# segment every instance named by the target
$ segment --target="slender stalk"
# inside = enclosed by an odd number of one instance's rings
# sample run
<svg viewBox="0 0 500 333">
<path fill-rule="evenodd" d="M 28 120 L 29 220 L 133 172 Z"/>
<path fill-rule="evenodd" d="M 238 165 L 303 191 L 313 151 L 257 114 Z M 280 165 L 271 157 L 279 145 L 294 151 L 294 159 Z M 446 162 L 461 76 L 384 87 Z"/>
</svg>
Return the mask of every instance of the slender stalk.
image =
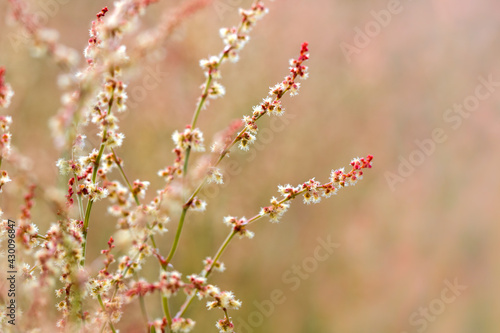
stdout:
<svg viewBox="0 0 500 333">
<path fill-rule="evenodd" d="M 163 294 L 162 295 L 162 303 L 163 311 L 167 320 L 167 327 L 170 327 L 172 323 L 172 319 L 170 313 L 169 305 L 168 301 L 168 297 Z"/>
<path fill-rule="evenodd" d="M 193 115 L 193 117 L 191 125 L 192 128 L 195 128 L 201 109 L 202 109 L 207 97 L 208 97 L 208 92 L 210 87 L 211 81 L 212 83 L 213 78 L 212 74 L 209 74 L 205 83 L 205 85 L 201 98 Z M 217 65 L 217 67 L 219 67 L 222 61 L 223 57 L 221 57 Z"/>
<path fill-rule="evenodd" d="M 82 258 L 80 262 L 80 264 L 83 268 L 85 266 L 86 252 L 87 237 L 88 231 L 89 217 L 93 202 L 92 200 L 88 200 L 87 206 L 84 220 L 83 233 L 82 254 L 83 252 Z"/>
<path fill-rule="evenodd" d="M 194 129 L 196 125 L 199 115 L 205 103 L 208 96 L 208 92 L 210 87 L 210 85 L 213 79 L 212 74 L 209 74 L 205 83 L 205 86 L 200 99 L 193 115 L 192 121 L 191 124 L 191 128 Z M 188 164 L 190 156 L 191 149 L 191 145 L 186 150 L 186 151 L 183 168 L 183 175 L 185 176 L 187 173 Z M 222 60 L 222 56 L 217 66 L 217 67 L 221 64 Z"/>
<path fill-rule="evenodd" d="M 173 257 L 177 248 L 182 230 L 185 218 L 188 208 L 188 206 L 184 206 L 183 210 L 181 214 L 175 237 L 170 251 L 165 261 L 167 262 L 163 265 L 166 267 Z"/>
<path fill-rule="evenodd" d="M 229 244 L 229 243 L 233 238 L 236 233 L 233 229 L 231 231 L 226 238 L 218 250 L 216 254 L 212 260 L 212 262 L 208 269 L 203 271 L 205 272 L 201 275 L 206 278 L 207 278 L 212 271 L 214 266 L 220 258 L 223 253 Z"/>
<path fill-rule="evenodd" d="M 226 321 L 230 322 L 228 321 L 230 321 L 230 317 L 229 316 L 226 308 L 223 308 L 223 311 L 225 315 Z"/>
<path fill-rule="evenodd" d="M 176 235 L 170 251 L 166 261 L 167 265 L 173 257 L 177 248 L 177 247 L 182 230 L 185 217 L 186 213 L 189 208 L 189 204 L 194 197 L 193 194 L 186 202 L 182 211 L 177 228 Z M 201 97 L 195 110 L 191 124 L 191 128 L 194 129 L 196 125 L 199 115 L 205 104 L 213 77 L 210 72 L 207 77 Z M 191 145 L 186 150 L 183 167 L 183 177 L 185 178 L 187 174 L 188 166 L 191 150 Z M 218 68 L 231 49 L 230 47 L 221 55 L 217 64 L 216 68 Z"/>
</svg>

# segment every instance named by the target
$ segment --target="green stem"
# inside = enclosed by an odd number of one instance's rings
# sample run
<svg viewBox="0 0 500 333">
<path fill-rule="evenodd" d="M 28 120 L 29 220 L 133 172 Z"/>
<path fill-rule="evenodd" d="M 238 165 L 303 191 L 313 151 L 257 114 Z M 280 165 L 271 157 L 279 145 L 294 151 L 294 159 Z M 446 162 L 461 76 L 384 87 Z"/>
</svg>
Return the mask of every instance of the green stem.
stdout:
<svg viewBox="0 0 500 333">
<path fill-rule="evenodd" d="M 185 176 L 187 173 L 188 165 L 189 157 L 190 159 L 191 146 L 188 146 L 186 150 L 184 162 L 183 166 L 183 170 L 182 170 L 184 178 L 185 180 Z"/>
<path fill-rule="evenodd" d="M 82 254 L 82 258 L 80 262 L 80 264 L 83 268 L 85 265 L 87 240 L 88 228 L 90 213 L 92 207 L 93 201 L 91 199 L 87 204 L 87 206 L 84 220 L 83 233 Z"/>
<path fill-rule="evenodd" d="M 166 295 L 162 294 L 162 305 L 165 316 L 167 320 L 167 327 L 170 327 L 172 324 L 172 319 L 170 313 L 169 305 L 168 302 L 168 298 Z"/>
<path fill-rule="evenodd" d="M 229 316 L 226 308 L 223 308 L 223 311 L 225 315 L 225 317 L 228 322 L 230 321 L 230 317 Z"/>
<path fill-rule="evenodd" d="M 208 178 L 209 177 L 205 176 L 201 183 L 188 199 L 184 205 L 184 207 L 180 217 L 176 233 L 172 247 L 168 256 L 166 260 L 166 264 L 164 266 L 168 265 L 173 257 L 177 248 L 184 222 L 187 211 L 189 209 L 189 205 L 195 197 L 201 190 L 205 185 Z M 222 160 L 227 154 L 227 153 L 234 145 L 239 137 L 248 129 L 246 125 L 239 134 L 232 142 L 224 151 L 219 158 L 213 167 L 217 167 Z M 189 146 L 186 152 L 186 159 L 184 165 L 184 175 L 186 174 L 187 168 L 187 160 L 190 150 Z"/>
<path fill-rule="evenodd" d="M 225 250 L 229 244 L 229 243 L 233 238 L 236 233 L 233 229 L 231 231 L 226 238 L 223 243 L 218 250 L 216 254 L 212 260 L 212 262 L 208 269 L 203 271 L 205 272 L 201 275 L 206 278 L 207 278 L 211 272 L 212 272 L 213 268 L 222 255 Z"/>
<path fill-rule="evenodd" d="M 205 83 L 205 86 L 200 100 L 198 104 L 192 119 L 191 128 L 195 128 L 201 109 L 202 109 L 207 97 L 208 97 L 208 93 L 212 79 L 213 79 L 212 74 L 209 74 Z M 222 56 L 217 65 L 217 69 L 219 67 L 223 59 Z"/>
<path fill-rule="evenodd" d="M 211 74 L 209 74 L 205 83 L 205 86 L 201 96 L 200 101 L 199 101 L 196 109 L 193 115 L 193 118 L 191 124 L 191 129 L 194 129 L 196 125 L 199 115 L 208 96 L 208 92 L 213 78 Z M 191 146 L 187 147 L 185 156 L 183 168 L 183 174 L 185 178 L 185 176 L 187 172 L 188 164 L 189 159 L 191 150 Z M 219 66 L 222 60 L 222 57 L 219 63 L 218 63 L 217 67 Z"/>
<path fill-rule="evenodd" d="M 189 206 L 185 205 L 181 214 L 175 237 L 170 251 L 167 258 L 166 259 L 165 264 L 162 265 L 165 269 L 172 259 L 174 255 L 178 245 L 183 226 L 186 214 Z"/>
<path fill-rule="evenodd" d="M 93 184 L 95 184 L 98 170 L 100 162 L 100 160 L 104 151 L 105 146 L 105 142 L 104 141 L 107 135 L 107 128 L 105 128 L 103 132 L 103 140 L 101 143 L 100 147 L 94 166 L 92 174 L 92 178 L 91 180 Z"/>
<path fill-rule="evenodd" d="M 208 96 L 208 92 L 213 79 L 212 73 L 209 73 L 200 99 L 193 115 L 193 118 L 191 124 L 191 129 L 194 129 L 198 120 L 199 115 L 205 103 Z M 168 266 L 168 264 L 174 256 L 182 229 L 186 213 L 189 208 L 189 204 L 194 197 L 195 194 L 190 197 L 190 198 L 185 204 L 178 225 L 175 238 L 166 262 Z M 186 178 L 191 150 L 191 145 L 186 150 L 183 167 L 183 175 L 184 179 Z M 215 67 L 217 69 L 222 63 L 222 62 L 227 56 L 231 48 L 229 48 L 221 55 L 218 62 Z M 195 193 L 199 191 L 203 185 L 202 183 L 199 188 Z M 238 30 L 241 29 L 241 25 Z"/>
</svg>

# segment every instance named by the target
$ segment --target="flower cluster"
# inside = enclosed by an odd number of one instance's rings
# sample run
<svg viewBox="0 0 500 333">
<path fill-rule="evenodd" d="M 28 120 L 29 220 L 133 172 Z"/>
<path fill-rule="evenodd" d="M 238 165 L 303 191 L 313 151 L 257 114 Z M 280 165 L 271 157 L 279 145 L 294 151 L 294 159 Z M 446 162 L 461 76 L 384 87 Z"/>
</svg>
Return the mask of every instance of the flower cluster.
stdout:
<svg viewBox="0 0 500 333">
<path fill-rule="evenodd" d="M 183 150 L 179 148 L 172 149 L 176 157 L 172 166 L 167 166 L 166 168 L 159 170 L 157 174 L 164 179 L 167 184 L 168 184 L 174 180 L 176 176 L 180 176 L 182 173 L 182 166 L 184 155 L 184 154 Z"/>
<path fill-rule="evenodd" d="M 223 262 L 218 261 L 214 263 L 213 259 L 209 257 L 208 257 L 203 260 L 203 264 L 205 265 L 204 271 L 209 271 L 212 269 L 214 269 L 219 272 L 223 272 L 225 270 L 225 266 Z"/>
<path fill-rule="evenodd" d="M 137 180 L 133 182 L 132 194 L 140 198 L 144 198 L 146 191 L 150 184 L 151 183 L 147 181 L 143 181 Z"/>
<path fill-rule="evenodd" d="M 103 144 L 109 148 L 113 148 L 121 146 L 125 135 L 117 132 L 118 126 L 118 119 L 112 112 L 112 106 L 116 105 L 118 112 L 123 112 L 126 108 L 125 103 L 127 99 L 127 95 L 125 91 L 126 85 L 121 81 L 116 78 L 119 76 L 119 70 L 115 67 L 111 76 L 105 78 L 102 91 L 99 93 L 97 101 L 89 115 L 91 122 L 97 125 L 100 131 L 98 135 L 100 136 Z"/>
<path fill-rule="evenodd" d="M 8 175 L 7 171 L 3 170 L 0 170 L 0 194 L 2 191 L 2 186 L 11 181 L 11 179 Z"/>
<path fill-rule="evenodd" d="M 206 306 L 209 310 L 213 309 L 218 308 L 224 311 L 225 318 L 218 320 L 215 326 L 219 329 L 219 332 L 233 332 L 234 326 L 230 318 L 227 313 L 227 309 L 233 309 L 238 310 L 241 306 L 242 302 L 236 299 L 235 298 L 233 292 L 229 291 L 219 291 L 218 289 L 214 289 L 210 295 L 215 300 L 207 302 Z"/>
<path fill-rule="evenodd" d="M 210 296 L 211 296 L 215 299 L 213 301 L 209 301 L 206 305 L 208 309 L 220 308 L 223 309 L 239 309 L 241 306 L 241 301 L 235 299 L 234 294 L 230 291 L 222 291 L 220 292 L 212 292 Z"/>
<path fill-rule="evenodd" d="M 103 18 L 106 14 L 109 8 L 105 7 L 97 14 L 96 13 L 97 21 L 92 21 L 92 25 L 89 33 L 90 37 L 88 41 L 88 46 L 84 51 L 84 55 L 86 59 L 88 64 L 90 65 L 94 64 L 97 55 L 101 46 L 102 41 L 99 36 L 98 27 L 103 24 Z"/>
<path fill-rule="evenodd" d="M 207 182 L 210 183 L 223 184 L 223 176 L 220 169 L 216 168 L 211 168 L 208 173 L 208 178 Z"/>
<path fill-rule="evenodd" d="M 345 186 L 357 184 L 357 181 L 363 178 L 363 173 L 362 169 L 369 168 L 373 167 L 371 163 L 373 159 L 373 155 L 369 155 L 365 158 L 354 158 L 351 162 L 352 170 L 346 174 L 343 169 L 340 169 L 332 171 L 331 178 L 332 183 L 340 188 Z"/>
<path fill-rule="evenodd" d="M 195 325 L 195 321 L 192 320 L 188 318 L 174 318 L 171 326 L 172 332 L 177 333 L 184 333 L 191 332 Z"/>
<path fill-rule="evenodd" d="M 265 216 L 263 215 L 268 215 L 271 221 L 274 222 L 278 222 L 279 220 L 284 214 L 288 209 L 291 205 L 285 201 L 287 200 L 278 201 L 278 199 L 274 197 L 270 200 L 271 205 L 261 208 L 260 215 Z"/>
<path fill-rule="evenodd" d="M 12 135 L 9 131 L 10 126 L 12 123 L 12 119 L 10 116 L 6 116 L 0 115 L 0 135 L 1 133 L 0 142 L 0 167 L 3 159 L 9 157 L 11 150 L 11 139 Z M 0 66 L 0 107 L 6 108 L 10 105 L 11 99 L 14 93 L 10 85 L 11 84 L 6 83 L 4 78 L 5 72 L 5 68 Z M 8 174 L 6 170 L 0 170 L 0 194 L 2 191 L 2 186 L 11 181 L 11 179 Z"/>
<path fill-rule="evenodd" d="M 175 131 L 172 136 L 172 140 L 173 140 L 177 148 L 181 150 L 185 150 L 189 147 L 192 147 L 193 150 L 201 152 L 205 151 L 203 133 L 197 128 L 193 129 L 188 125 L 182 133 Z"/>
<path fill-rule="evenodd" d="M 225 46 L 224 51 L 221 57 L 222 62 L 226 56 L 230 61 L 235 62 L 239 60 L 239 50 L 241 50 L 250 38 L 249 33 L 257 21 L 262 18 L 268 13 L 268 9 L 264 6 L 262 2 L 258 1 L 249 9 L 240 9 L 240 14 L 242 17 L 242 21 L 238 27 L 225 28 L 221 28 L 219 32 Z"/>
<path fill-rule="evenodd" d="M 89 198 L 89 200 L 93 201 L 100 200 L 108 196 L 108 191 L 106 188 L 100 187 L 95 184 L 88 181 L 83 182 L 85 183 L 79 185 L 79 190 L 78 194 Z"/>
<path fill-rule="evenodd" d="M 282 105 L 281 99 L 288 91 L 291 96 L 297 95 L 300 83 L 296 82 L 297 78 L 305 79 L 308 75 L 308 68 L 302 63 L 309 59 L 308 50 L 308 43 L 304 42 L 301 47 L 300 56 L 296 59 L 290 59 L 290 75 L 286 76 L 283 81 L 270 88 L 269 95 L 260 104 L 253 107 L 253 112 L 251 116 L 249 115 L 243 117 L 243 121 L 245 125 L 244 129 L 240 132 L 235 141 L 239 143 L 240 150 L 249 150 L 249 145 L 255 142 L 258 129 L 256 122 L 264 115 L 282 115 L 285 109 Z"/>
<path fill-rule="evenodd" d="M 356 158 L 351 161 L 352 170 L 345 174 L 343 169 L 332 170 L 330 182 L 322 184 L 313 178 L 306 182 L 297 186 L 293 186 L 289 184 L 283 186 L 281 185 L 278 186 L 278 192 L 282 194 L 283 198 L 280 202 L 274 196 L 271 200 L 271 205 L 261 208 L 260 214 L 251 219 L 252 222 L 258 218 L 266 215 L 270 218 L 271 222 L 278 222 L 289 207 L 289 201 L 300 195 L 303 195 L 304 203 L 308 204 L 320 202 L 322 196 L 327 198 L 336 193 L 340 189 L 346 186 L 356 184 L 357 180 L 362 179 L 363 173 L 363 169 L 372 167 L 373 156 L 369 155 L 364 158 Z"/>
<path fill-rule="evenodd" d="M 5 69 L 4 67 L 0 67 L 0 107 L 6 108 L 10 105 L 11 99 L 14 94 L 14 92 L 11 87 L 11 85 L 5 82 Z"/>
<path fill-rule="evenodd" d="M 205 211 L 207 205 L 206 201 L 200 199 L 196 197 L 194 197 L 193 200 L 191 200 L 188 206 L 189 207 L 193 210 L 196 211 L 201 211 L 199 212 Z"/>
<path fill-rule="evenodd" d="M 110 100 L 114 101 L 119 111 L 125 110 L 125 102 L 127 97 L 124 91 L 125 85 L 119 81 L 115 80 L 128 60 L 124 46 L 119 44 L 116 37 L 113 43 L 109 43 L 110 36 L 104 34 L 104 19 L 109 10 L 105 6 L 100 12 L 96 14 L 97 20 L 92 21 L 92 25 L 89 32 L 88 44 L 84 51 L 87 66 L 79 71 L 74 77 L 68 78 L 69 75 L 61 76 L 59 83 L 64 88 L 74 88 L 73 92 L 68 92 L 63 95 L 61 107 L 57 115 L 51 118 L 50 123 L 56 145 L 60 148 L 64 147 L 67 142 L 72 143 L 72 137 L 67 138 L 64 134 L 71 126 L 72 121 L 82 113 L 85 121 L 90 120 L 94 123 L 100 123 L 104 117 L 107 123 L 114 123 L 107 106 L 111 106 Z M 94 93 L 95 82 L 104 76 L 104 84 L 98 96 L 96 105 L 89 107 L 88 97 Z M 101 132 L 101 137 L 109 142 L 111 146 L 120 144 L 120 137 L 111 132 L 108 139 Z M 84 110 L 79 110 L 82 105 Z M 81 134 L 71 133 L 76 136 Z"/>
<path fill-rule="evenodd" d="M 238 61 L 240 52 L 250 38 L 249 33 L 257 21 L 262 18 L 267 14 L 268 10 L 261 1 L 257 1 L 250 9 L 240 9 L 240 14 L 242 18 L 239 26 L 234 26 L 230 28 L 220 28 L 220 35 L 223 40 L 224 46 L 223 52 L 217 56 L 212 56 L 207 59 L 200 60 L 200 65 L 205 71 L 206 77 L 210 76 L 216 79 L 220 78 L 219 67 L 221 63 L 228 59 L 233 62 Z"/>
<path fill-rule="evenodd" d="M 89 292 L 89 293 L 92 297 L 96 299 L 100 296 L 104 295 L 111 287 L 110 281 L 107 279 L 97 280 L 99 279 L 92 279 L 88 281 L 87 285 Z"/>
<path fill-rule="evenodd" d="M 230 320 L 230 319 L 226 317 L 217 321 L 216 326 L 219 330 L 220 333 L 228 332 L 230 333 L 234 332 L 234 325 Z"/>
<path fill-rule="evenodd" d="M 250 239 L 254 237 L 254 233 L 251 231 L 247 230 L 246 225 L 247 227 L 248 222 L 246 218 L 244 217 L 243 216 L 240 220 L 232 216 L 228 216 L 224 218 L 223 223 L 229 226 L 232 227 L 233 232 L 239 235 L 241 237 L 239 238 L 245 237 L 250 238 Z"/>
</svg>

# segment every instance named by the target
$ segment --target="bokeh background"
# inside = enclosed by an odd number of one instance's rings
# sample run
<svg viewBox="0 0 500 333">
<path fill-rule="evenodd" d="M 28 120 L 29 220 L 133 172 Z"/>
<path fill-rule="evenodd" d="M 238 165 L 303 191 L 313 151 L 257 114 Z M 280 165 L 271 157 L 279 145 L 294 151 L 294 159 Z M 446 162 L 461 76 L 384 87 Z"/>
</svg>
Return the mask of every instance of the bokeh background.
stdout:
<svg viewBox="0 0 500 333">
<path fill-rule="evenodd" d="M 277 184 L 297 184 L 312 177 L 325 182 L 332 168 L 347 167 L 353 157 L 374 154 L 374 166 L 357 186 L 340 191 L 339 195 L 310 206 L 296 200 L 279 225 L 260 220 L 253 228 L 256 238 L 233 241 L 223 258 L 228 271 L 213 275 L 210 281 L 235 293 L 243 302 L 242 310 L 230 312 L 237 325 L 237 332 L 386 332 L 471 333 L 500 331 L 500 221 L 499 216 L 500 188 L 498 143 L 500 139 L 500 90 L 498 85 L 473 111 L 464 113 L 457 128 L 444 118 L 450 108 L 472 98 L 482 76 L 499 82 L 500 14 L 497 1 L 447 0 L 395 1 L 399 10 L 384 27 L 375 22 L 374 14 L 392 7 L 391 1 L 284 0 L 267 3 L 271 12 L 256 26 L 239 62 L 221 67 L 227 97 L 214 101 L 199 117 L 207 142 L 231 121 L 248 113 L 287 72 L 289 58 L 296 57 L 303 41 L 310 42 L 310 76 L 296 97 L 284 99 L 287 114 L 277 131 L 270 118 L 263 119 L 259 128 L 270 128 L 249 153 L 236 152 L 229 157 L 237 171 L 227 177 L 225 186 L 210 191 L 207 214 L 190 213 L 174 265 L 187 274 L 201 270 L 201 259 L 214 253 L 226 234 L 223 215 L 252 216 L 276 194 Z M 155 172 L 173 162 L 171 133 L 190 122 L 203 77 L 197 61 L 222 49 L 217 29 L 237 23 L 237 7 L 247 7 L 251 1 L 219 0 L 185 20 L 170 37 L 161 51 L 150 54 L 145 61 L 126 74 L 133 107 L 122 116 L 120 125 L 127 138 L 119 151 L 130 177 L 151 180 L 153 191 L 164 184 Z M 17 92 L 8 111 L 13 117 L 13 144 L 33 161 L 33 172 L 43 185 L 57 182 L 55 162 L 58 158 L 47 123 L 60 105 L 61 92 L 56 83 L 60 71 L 50 58 L 33 59 L 25 46 L 14 47 L 8 38 L 19 29 L 3 20 L 0 24 L 0 64 L 7 67 L 7 79 Z M 103 6 L 112 6 L 111 1 L 93 0 L 61 2 L 46 25 L 59 30 L 61 42 L 80 51 L 85 47 L 90 22 Z M 100 226 L 90 230 L 89 258 L 98 264 L 115 220 L 98 204 L 93 214 Z M 214 325 L 221 313 L 205 311 L 203 301 L 193 306 L 188 314 L 198 322 L 195 332 L 216 332 Z M 16 186 L 7 184 L 0 200 L 5 217 L 17 217 L 20 202 Z M 159 85 L 142 98 L 133 95 L 150 69 L 163 72 Z M 174 1 L 162 1 L 145 14 L 142 28 L 154 27 L 164 11 L 176 6 Z M 122 322 L 121 332 L 139 332 L 140 313 L 132 304 Z M 33 218 L 43 232 L 55 218 L 48 208 L 38 201 Z M 437 143 L 430 154 L 421 154 L 415 140 L 428 142 L 438 127 L 445 133 L 446 141 Z M 324 261 L 313 260 L 315 249 L 328 238 L 337 245 Z M 169 227 L 171 232 L 162 239 L 163 252 L 167 252 L 178 216 L 174 208 Z M 450 303 L 441 302 L 442 295 L 451 296 L 447 282 L 465 286 Z M 150 297 L 147 304 L 153 317 L 162 316 L 157 297 Z M 355 42 L 357 33 L 373 28 L 365 46 Z M 150 282 L 158 276 L 157 265 L 153 262 L 144 269 Z M 283 293 L 280 304 L 268 305 L 276 288 Z M 410 160 L 419 161 L 410 170 L 401 165 Z M 4 0 L 0 5 L 1 16 L 7 13 L 8 5 Z M 292 272 L 294 267 L 304 267 L 302 278 Z M 346 44 L 358 49 L 346 58 Z M 39 10 L 45 1 L 33 1 L 34 8 Z M 99 141 L 89 136 L 91 144 Z"/>
</svg>

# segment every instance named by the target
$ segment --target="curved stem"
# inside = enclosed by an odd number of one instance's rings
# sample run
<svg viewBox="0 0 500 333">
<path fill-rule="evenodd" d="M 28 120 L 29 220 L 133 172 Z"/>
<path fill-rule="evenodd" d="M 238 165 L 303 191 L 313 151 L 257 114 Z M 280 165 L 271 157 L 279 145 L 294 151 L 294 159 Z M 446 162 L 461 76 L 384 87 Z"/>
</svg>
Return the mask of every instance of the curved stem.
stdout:
<svg viewBox="0 0 500 333">
<path fill-rule="evenodd" d="M 209 74 L 205 83 L 205 85 L 201 98 L 193 115 L 193 117 L 191 125 L 192 128 L 195 128 L 201 109 L 202 109 L 207 97 L 208 97 L 208 93 L 212 79 L 213 79 L 212 74 Z M 222 60 L 222 56 L 217 65 L 217 67 L 221 64 Z"/>
<path fill-rule="evenodd" d="M 195 112 L 194 112 L 191 124 L 191 128 L 194 129 L 196 125 L 199 115 L 203 107 L 208 96 L 208 92 L 213 78 L 212 74 L 208 74 L 201 97 L 197 105 Z M 183 172 L 184 178 L 187 173 L 188 163 L 190 155 L 191 150 L 191 146 L 187 147 L 185 156 L 183 168 Z M 221 64 L 222 60 L 222 56 L 217 66 L 217 67 Z"/>
<path fill-rule="evenodd" d="M 168 256 L 166 259 L 166 263 L 163 265 L 166 267 L 173 257 L 177 248 L 180 237 L 182 230 L 185 218 L 188 208 L 189 207 L 185 206 L 181 214 L 178 226 L 176 232 L 175 238 Z"/>
<path fill-rule="evenodd" d="M 82 255 L 82 260 L 81 258 L 80 264 L 83 268 L 85 266 L 86 248 L 87 240 L 88 228 L 90 213 L 92 206 L 93 202 L 94 201 L 90 200 L 87 204 L 87 206 L 84 220 L 83 231 Z"/>
<path fill-rule="evenodd" d="M 167 327 L 170 327 L 172 323 L 172 319 L 170 313 L 168 301 L 168 297 L 163 294 L 162 295 L 162 303 L 163 311 L 167 320 Z"/>
<path fill-rule="evenodd" d="M 207 270 L 204 270 L 204 273 L 201 275 L 206 278 L 207 278 L 212 271 L 214 266 L 220 258 L 223 253 L 227 247 L 229 243 L 233 238 L 236 233 L 233 229 L 231 231 L 226 238 L 216 253 L 213 259 L 211 264 Z"/>
</svg>

